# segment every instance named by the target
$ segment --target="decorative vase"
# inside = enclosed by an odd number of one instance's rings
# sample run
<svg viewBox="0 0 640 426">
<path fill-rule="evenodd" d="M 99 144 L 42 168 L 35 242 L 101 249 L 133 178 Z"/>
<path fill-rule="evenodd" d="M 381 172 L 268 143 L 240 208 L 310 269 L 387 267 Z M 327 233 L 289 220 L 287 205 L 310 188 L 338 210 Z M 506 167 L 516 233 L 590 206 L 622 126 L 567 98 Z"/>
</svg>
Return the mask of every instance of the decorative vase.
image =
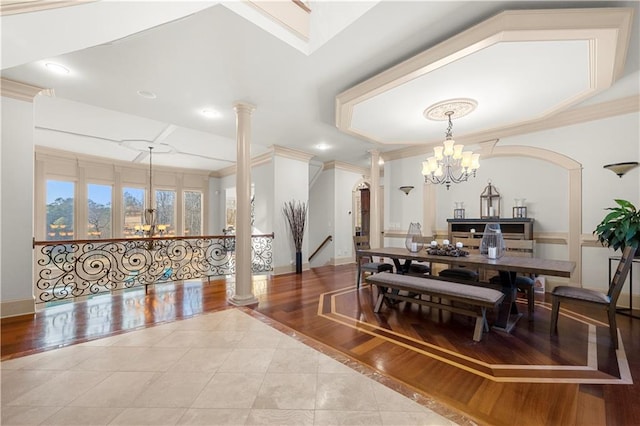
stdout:
<svg viewBox="0 0 640 426">
<path fill-rule="evenodd" d="M 302 252 L 296 252 L 296 274 L 301 274 L 302 272 Z"/>
<path fill-rule="evenodd" d="M 498 259 L 504 255 L 506 247 L 499 223 L 488 223 L 485 228 L 480 245 L 480 253 L 484 256 L 490 259 Z"/>
<path fill-rule="evenodd" d="M 423 248 L 424 244 L 422 243 L 420 238 L 414 239 L 414 237 L 422 237 L 421 229 L 421 225 L 419 223 L 415 223 L 411 222 L 409 227 L 406 238 L 405 243 L 406 248 L 411 252 L 415 253 L 419 251 Z"/>
</svg>

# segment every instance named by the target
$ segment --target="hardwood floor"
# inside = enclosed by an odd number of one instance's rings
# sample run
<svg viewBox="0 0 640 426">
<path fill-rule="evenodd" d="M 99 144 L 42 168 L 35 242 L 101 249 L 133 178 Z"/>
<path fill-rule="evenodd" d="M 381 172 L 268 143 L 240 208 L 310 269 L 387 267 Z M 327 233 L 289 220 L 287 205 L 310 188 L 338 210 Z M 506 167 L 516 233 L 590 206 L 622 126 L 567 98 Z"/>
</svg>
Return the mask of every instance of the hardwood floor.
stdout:
<svg viewBox="0 0 640 426">
<path fill-rule="evenodd" d="M 385 308 L 377 315 L 371 310 L 376 290 L 366 286 L 355 289 L 355 265 L 321 267 L 296 275 L 254 278 L 254 290 L 260 304 L 253 306 L 256 318 L 269 318 L 303 336 L 313 345 L 327 347 L 363 365 L 363 369 L 397 390 L 433 399 L 481 424 L 512 425 L 640 425 L 640 385 L 636 384 L 640 375 L 640 320 L 618 314 L 618 324 L 623 344 L 617 353 L 610 346 L 606 318 L 600 314 L 571 308 L 560 318 L 558 336 L 549 337 L 549 301 L 538 300 L 533 322 L 522 317 L 511 334 L 494 331 L 484 334 L 481 343 L 472 340 L 474 322 L 466 317 L 444 313 L 414 304 L 402 304 Z M 219 279 L 208 283 L 158 284 L 147 292 L 135 290 L 113 296 L 98 296 L 84 302 L 54 306 L 32 315 L 1 320 L 1 356 L 5 359 L 176 320 L 229 307 L 226 300 L 233 284 Z M 526 303 L 522 299 L 520 311 L 526 311 Z"/>
</svg>

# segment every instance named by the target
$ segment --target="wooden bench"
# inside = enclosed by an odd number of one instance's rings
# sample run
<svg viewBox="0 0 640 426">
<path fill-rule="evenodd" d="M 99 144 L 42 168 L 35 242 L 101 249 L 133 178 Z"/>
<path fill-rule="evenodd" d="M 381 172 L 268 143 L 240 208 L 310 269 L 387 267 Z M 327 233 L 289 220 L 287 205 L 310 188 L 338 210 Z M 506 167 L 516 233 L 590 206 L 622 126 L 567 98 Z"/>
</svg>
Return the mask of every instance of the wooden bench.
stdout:
<svg viewBox="0 0 640 426">
<path fill-rule="evenodd" d="M 476 318 L 475 329 L 473 337 L 473 341 L 481 341 L 483 329 L 488 330 L 488 324 L 486 318 L 486 312 L 487 308 L 495 309 L 503 300 L 504 294 L 497 290 L 489 288 L 451 282 L 390 273 L 379 273 L 367 277 L 365 281 L 378 287 L 379 293 L 374 310 L 377 314 L 380 310 L 385 298 L 419 304 Z M 443 300 L 463 303 L 469 307 L 455 306 L 443 303 Z M 431 300 L 422 300 L 421 295 L 429 295 Z M 409 292 L 408 296 L 399 294 L 399 290 Z M 419 298 L 410 297 L 417 294 Z M 434 298 L 438 299 L 437 303 Z"/>
</svg>

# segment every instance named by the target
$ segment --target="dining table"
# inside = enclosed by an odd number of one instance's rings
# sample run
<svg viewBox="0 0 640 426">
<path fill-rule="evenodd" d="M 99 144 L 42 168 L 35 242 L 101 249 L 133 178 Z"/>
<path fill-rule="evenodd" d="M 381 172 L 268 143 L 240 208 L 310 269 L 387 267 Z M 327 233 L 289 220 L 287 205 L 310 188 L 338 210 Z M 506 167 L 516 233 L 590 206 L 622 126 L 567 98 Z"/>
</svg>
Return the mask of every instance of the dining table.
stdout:
<svg viewBox="0 0 640 426">
<path fill-rule="evenodd" d="M 470 267 L 470 268 L 497 271 L 500 277 L 500 287 L 505 297 L 499 309 L 498 315 L 493 327 L 501 331 L 511 332 L 517 321 L 522 315 L 518 310 L 516 302 L 516 291 L 515 278 L 518 273 L 561 277 L 570 278 L 575 268 L 575 262 L 562 260 L 535 258 L 537 257 L 516 257 L 504 256 L 492 259 L 480 254 L 468 254 L 464 256 L 456 256 L 429 254 L 426 248 L 414 252 L 402 247 L 382 247 L 356 250 L 357 264 L 360 265 L 360 258 L 373 256 L 391 259 L 395 265 L 396 273 L 405 274 L 409 271 L 412 262 L 425 262 Z M 478 282 L 474 285 L 487 285 L 487 283 Z"/>
</svg>

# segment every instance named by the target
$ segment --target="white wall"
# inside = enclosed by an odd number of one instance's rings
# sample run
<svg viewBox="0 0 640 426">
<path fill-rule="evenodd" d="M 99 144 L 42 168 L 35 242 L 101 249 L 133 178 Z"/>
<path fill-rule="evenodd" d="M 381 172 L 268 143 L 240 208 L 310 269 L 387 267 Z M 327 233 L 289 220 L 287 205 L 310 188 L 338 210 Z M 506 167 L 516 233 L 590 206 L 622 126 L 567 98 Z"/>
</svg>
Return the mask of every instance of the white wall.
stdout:
<svg viewBox="0 0 640 426">
<path fill-rule="evenodd" d="M 309 193 L 309 244 L 310 250 L 315 250 L 329 234 L 333 236 L 333 241 L 329 242 L 321 251 L 319 251 L 311 262 L 311 267 L 321 266 L 331 263 L 332 259 L 336 256 L 335 251 L 337 235 L 335 235 L 334 223 L 335 207 L 335 195 L 336 190 L 335 179 L 335 169 L 323 170 L 319 175 Z"/>
<path fill-rule="evenodd" d="M 28 313 L 34 311 L 33 294 L 33 250 L 32 246 L 33 230 L 34 149 L 33 136 L 33 103 L 1 97 L 1 110 L 2 125 L 0 151 L 1 170 L 0 175 L 1 198 L 0 213 L 1 254 L 0 269 L 0 300 L 2 304 L 2 316 L 7 316 Z"/>
<path fill-rule="evenodd" d="M 270 233 L 273 229 L 274 216 L 270 213 L 274 211 L 274 201 L 273 197 L 274 187 L 274 169 L 270 163 L 251 168 L 251 176 L 254 188 L 255 202 L 255 219 L 253 233 Z"/>
<path fill-rule="evenodd" d="M 273 159 L 274 188 L 273 201 L 273 230 L 275 234 L 273 248 L 273 263 L 276 273 L 287 271 L 295 271 L 295 249 L 288 225 L 282 211 L 285 202 L 293 200 L 309 203 L 309 170 L 308 161 L 302 161 L 275 155 Z M 303 263 L 307 262 L 309 251 L 309 227 L 306 226 L 303 240 L 302 255 Z"/>
</svg>

